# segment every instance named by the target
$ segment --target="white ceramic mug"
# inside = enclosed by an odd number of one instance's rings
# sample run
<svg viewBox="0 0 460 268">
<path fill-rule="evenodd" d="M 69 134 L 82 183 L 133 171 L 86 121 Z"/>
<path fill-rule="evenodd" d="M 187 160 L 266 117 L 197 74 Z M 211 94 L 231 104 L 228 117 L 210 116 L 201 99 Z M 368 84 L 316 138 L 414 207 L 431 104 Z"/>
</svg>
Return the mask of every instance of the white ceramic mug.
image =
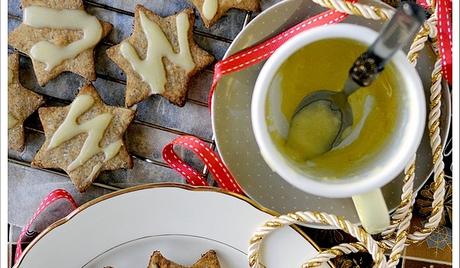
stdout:
<svg viewBox="0 0 460 268">
<path fill-rule="evenodd" d="M 398 84 L 401 97 L 396 125 L 387 142 L 385 147 L 376 153 L 375 161 L 358 169 L 358 174 L 351 177 L 344 177 L 334 180 L 323 180 L 315 178 L 298 168 L 280 152 L 271 138 L 267 124 L 266 105 L 280 105 L 278 101 L 271 101 L 267 104 L 267 96 L 281 96 L 276 92 L 269 92 L 280 88 L 270 86 L 275 75 L 286 59 L 305 46 L 319 40 L 342 38 L 351 39 L 366 45 L 373 43 L 379 34 L 374 31 L 362 26 L 341 23 L 336 25 L 319 27 L 309 30 L 294 37 L 283 45 L 271 56 L 262 69 L 258 77 L 253 94 L 251 112 L 253 129 L 261 154 L 269 166 L 284 179 L 299 189 L 316 195 L 333 198 L 352 197 L 362 224 L 369 233 L 377 233 L 383 231 L 389 224 L 388 210 L 380 188 L 395 178 L 411 160 L 421 141 L 424 131 L 426 112 L 424 92 L 420 78 L 414 67 L 410 64 L 402 51 L 398 51 L 391 60 L 400 78 Z"/>
</svg>

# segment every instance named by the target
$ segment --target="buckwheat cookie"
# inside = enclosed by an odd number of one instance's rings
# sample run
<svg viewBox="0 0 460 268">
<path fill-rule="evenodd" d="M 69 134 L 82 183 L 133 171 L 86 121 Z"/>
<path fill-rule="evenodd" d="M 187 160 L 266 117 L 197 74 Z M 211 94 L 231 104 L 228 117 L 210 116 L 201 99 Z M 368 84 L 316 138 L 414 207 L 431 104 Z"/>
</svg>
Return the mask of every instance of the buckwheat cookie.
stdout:
<svg viewBox="0 0 460 268">
<path fill-rule="evenodd" d="M 23 124 L 24 120 L 32 114 L 37 108 L 43 104 L 43 97 L 23 87 L 19 80 L 19 55 L 15 53 L 8 56 L 8 138 L 9 148 L 18 151 L 23 151 L 25 142 Z"/>
<path fill-rule="evenodd" d="M 260 0 L 189 0 L 194 4 L 199 11 L 201 17 L 206 27 L 210 27 L 226 13 L 229 9 L 234 8 L 249 11 L 256 11 L 260 10 Z"/>
<path fill-rule="evenodd" d="M 14 31 L 9 34 L 9 45 L 30 56 L 38 82 L 42 86 L 63 72 L 67 71 L 75 73 L 89 80 L 96 80 L 94 56 L 94 47 L 109 33 L 112 28 L 111 24 L 100 20 L 86 12 L 82 0 L 64 0 L 60 1 L 52 0 L 21 0 L 21 4 L 23 9 L 23 21 Z"/>
<path fill-rule="evenodd" d="M 169 260 L 162 256 L 162 255 L 159 251 L 155 251 L 151 257 L 148 268 L 187 268 L 187 267 L 175 263 Z M 218 258 L 216 253 L 214 250 L 210 250 L 201 257 L 202 258 L 189 268 L 219 268 L 220 266 Z"/>
<path fill-rule="evenodd" d="M 102 171 L 124 168 L 131 168 L 133 164 L 122 137 L 134 116 L 134 111 L 124 108 L 108 106 L 103 103 L 95 88 L 90 84 L 86 84 L 81 88 L 79 93 L 70 105 L 62 107 L 44 107 L 39 109 L 39 116 L 43 126 L 46 140 L 32 161 L 32 166 L 44 168 L 58 168 L 65 171 L 80 192 L 85 191 Z"/>
<path fill-rule="evenodd" d="M 141 5 L 137 5 L 135 10 L 134 27 L 132 35 L 121 43 L 108 49 L 107 54 L 125 73 L 127 77 L 125 100 L 126 107 L 130 107 L 154 94 L 159 94 L 178 106 L 184 106 L 186 97 L 188 84 L 191 77 L 213 61 L 214 57 L 199 47 L 193 40 L 192 30 L 194 23 L 194 18 L 192 9 L 186 9 L 175 15 L 163 18 Z"/>
</svg>

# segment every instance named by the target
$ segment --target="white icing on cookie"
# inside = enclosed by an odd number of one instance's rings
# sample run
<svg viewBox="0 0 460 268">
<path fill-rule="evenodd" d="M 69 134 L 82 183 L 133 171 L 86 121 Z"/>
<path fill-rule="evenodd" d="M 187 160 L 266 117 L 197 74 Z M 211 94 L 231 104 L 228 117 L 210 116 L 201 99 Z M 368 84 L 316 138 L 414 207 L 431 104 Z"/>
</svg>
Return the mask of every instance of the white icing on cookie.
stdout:
<svg viewBox="0 0 460 268">
<path fill-rule="evenodd" d="M 187 13 L 179 13 L 176 18 L 177 37 L 180 51 L 176 54 L 173 48 L 161 28 L 156 23 L 151 20 L 140 10 L 140 21 L 143 31 L 148 43 L 146 59 L 141 60 L 134 47 L 127 41 L 122 42 L 120 49 L 122 56 L 130 62 L 133 70 L 139 74 L 144 82 L 148 84 L 152 94 L 160 94 L 164 92 L 167 79 L 165 69 L 162 58 L 165 57 L 174 64 L 180 67 L 187 72 L 191 71 L 196 67 L 191 54 L 188 38 L 188 33 L 190 25 Z"/>
<path fill-rule="evenodd" d="M 99 42 L 102 37 L 103 32 L 102 25 L 96 17 L 88 14 L 83 10 L 65 9 L 56 9 L 38 6 L 29 6 L 24 9 L 24 19 L 23 23 L 34 28 L 51 28 L 56 29 L 79 30 L 83 31 L 83 38 L 65 46 L 61 46 L 54 44 L 49 41 L 40 41 L 31 47 L 30 54 L 33 59 L 46 64 L 46 70 L 50 71 L 65 60 L 74 58 L 84 51 L 95 46 Z"/>
<path fill-rule="evenodd" d="M 204 2 L 202 8 L 202 12 L 204 17 L 209 20 L 212 20 L 216 14 L 218 9 L 218 1 L 216 0 L 204 0 Z"/>
<path fill-rule="evenodd" d="M 109 144 L 106 148 L 101 148 L 99 145 L 114 115 L 107 113 L 101 114 L 92 119 L 81 124 L 77 124 L 77 119 L 84 113 L 90 109 L 93 105 L 94 101 L 93 97 L 89 95 L 80 95 L 74 100 L 66 117 L 55 133 L 53 135 L 47 149 L 48 150 L 55 148 L 67 141 L 82 133 L 86 133 L 88 134 L 84 144 L 78 156 L 67 168 L 69 172 L 70 172 L 82 165 L 87 161 L 100 152 L 104 152 L 105 157 L 104 162 L 108 161 L 117 155 L 123 144 L 121 139 Z M 102 164 L 97 164 L 93 169 L 92 173 L 96 173 L 101 168 Z"/>
</svg>

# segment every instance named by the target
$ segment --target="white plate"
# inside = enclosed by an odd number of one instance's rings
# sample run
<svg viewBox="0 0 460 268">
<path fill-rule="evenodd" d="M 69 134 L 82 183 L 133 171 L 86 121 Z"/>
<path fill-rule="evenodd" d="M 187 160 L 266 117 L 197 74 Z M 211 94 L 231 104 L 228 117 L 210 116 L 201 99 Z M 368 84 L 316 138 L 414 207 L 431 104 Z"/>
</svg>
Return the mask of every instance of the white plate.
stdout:
<svg viewBox="0 0 460 268">
<path fill-rule="evenodd" d="M 152 251 L 160 250 L 164 256 L 184 265 L 191 265 L 207 250 L 213 249 L 217 252 L 222 268 L 233 268 L 248 267 L 247 256 L 248 241 L 256 228 L 275 213 L 262 208 L 246 198 L 211 188 L 194 188 L 177 184 L 155 184 L 131 188 L 113 193 L 94 200 L 82 206 L 66 218 L 59 221 L 48 228 L 27 247 L 17 267 L 24 268 L 71 268 L 75 267 L 98 268 L 109 266 L 116 268 L 146 268 Z M 267 238 L 262 254 L 264 263 L 270 268 L 300 267 L 303 262 L 317 254 L 317 246 L 304 234 L 297 229 L 286 227 L 274 233 Z"/>
<path fill-rule="evenodd" d="M 351 198 L 326 198 L 306 193 L 292 186 L 270 169 L 261 156 L 252 129 L 250 113 L 250 107 L 254 85 L 263 63 L 261 63 L 249 68 L 223 77 L 218 86 L 213 97 L 212 113 L 213 127 L 218 150 L 223 160 L 244 190 L 247 195 L 264 206 L 283 213 L 301 210 L 322 211 L 345 217 L 354 223 L 360 223 Z M 226 53 L 227 56 L 275 35 L 304 20 L 326 10 L 310 0 L 285 0 L 271 7 L 256 17 L 236 38 Z M 416 189 L 420 189 L 432 173 L 432 164 L 431 151 L 427 128 L 417 153 L 417 162 L 416 175 L 414 183 Z M 431 74 L 435 58 L 432 49 L 426 46 L 421 52 L 418 61 L 417 68 L 423 83 L 428 106 L 430 93 Z M 389 208 L 393 211 L 399 204 L 402 190 L 404 174 L 400 175 L 382 188 L 385 199 Z M 445 83 L 442 90 L 441 125 L 441 137 L 444 145 L 450 125 L 450 95 Z M 344 22 L 366 26 L 378 31 L 384 22 L 369 20 L 356 16 L 349 16 Z M 371 4 L 391 8 L 382 2 L 373 0 L 361 0 L 362 4 Z M 311 227 L 327 228 L 322 225 L 312 224 L 305 224 Z"/>
</svg>

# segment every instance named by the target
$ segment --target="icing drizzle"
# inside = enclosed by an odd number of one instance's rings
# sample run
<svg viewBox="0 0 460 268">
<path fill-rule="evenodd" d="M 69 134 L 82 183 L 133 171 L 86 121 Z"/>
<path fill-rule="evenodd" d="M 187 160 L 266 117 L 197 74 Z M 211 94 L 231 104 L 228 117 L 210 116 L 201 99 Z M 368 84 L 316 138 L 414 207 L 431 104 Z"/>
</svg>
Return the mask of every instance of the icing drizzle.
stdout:
<svg viewBox="0 0 460 268">
<path fill-rule="evenodd" d="M 212 20 L 216 14 L 218 9 L 218 1 L 216 0 L 204 0 L 204 2 L 202 8 L 202 12 L 204 17 L 209 20 Z"/>
<path fill-rule="evenodd" d="M 82 165 L 95 155 L 103 151 L 105 156 L 104 162 L 108 161 L 118 154 L 119 151 L 123 144 L 121 139 L 109 144 L 106 148 L 101 148 L 99 145 L 104 135 L 105 131 L 113 118 L 113 114 L 107 113 L 101 114 L 92 119 L 81 124 L 77 123 L 77 118 L 93 106 L 94 100 L 92 96 L 88 95 L 80 95 L 74 100 L 66 117 L 55 133 L 53 135 L 47 149 L 48 150 L 55 148 L 65 142 L 82 133 L 87 133 L 88 135 L 84 143 L 78 156 L 67 168 L 69 173 Z M 94 175 L 103 165 L 100 163 L 93 167 L 92 175 Z"/>
<path fill-rule="evenodd" d="M 103 32 L 101 24 L 97 18 L 88 14 L 84 10 L 62 9 L 63 10 L 39 6 L 29 6 L 24 9 L 24 19 L 23 23 L 29 26 L 37 28 L 51 28 L 58 29 L 83 30 L 83 38 L 71 43 L 66 46 L 60 46 L 47 41 L 41 41 L 32 46 L 30 50 L 30 54 L 33 59 L 46 64 L 45 70 L 50 71 L 65 60 L 74 58 L 79 54 L 84 51 L 95 46 L 99 42 L 102 37 Z"/>
<path fill-rule="evenodd" d="M 191 54 L 188 38 L 188 32 L 190 25 L 187 13 L 179 13 L 176 18 L 176 24 L 179 47 L 179 53 L 175 53 L 170 43 L 160 27 L 146 16 L 141 10 L 140 12 L 140 21 L 143 31 L 148 43 L 146 59 L 141 60 L 134 47 L 127 41 L 121 42 L 120 50 L 123 57 L 129 61 L 133 69 L 141 76 L 142 80 L 148 84 L 152 94 L 162 94 L 165 90 L 165 86 L 167 81 L 166 74 L 162 59 L 163 57 L 167 57 L 171 62 L 180 67 L 187 72 L 191 71 L 196 67 Z"/>
</svg>

